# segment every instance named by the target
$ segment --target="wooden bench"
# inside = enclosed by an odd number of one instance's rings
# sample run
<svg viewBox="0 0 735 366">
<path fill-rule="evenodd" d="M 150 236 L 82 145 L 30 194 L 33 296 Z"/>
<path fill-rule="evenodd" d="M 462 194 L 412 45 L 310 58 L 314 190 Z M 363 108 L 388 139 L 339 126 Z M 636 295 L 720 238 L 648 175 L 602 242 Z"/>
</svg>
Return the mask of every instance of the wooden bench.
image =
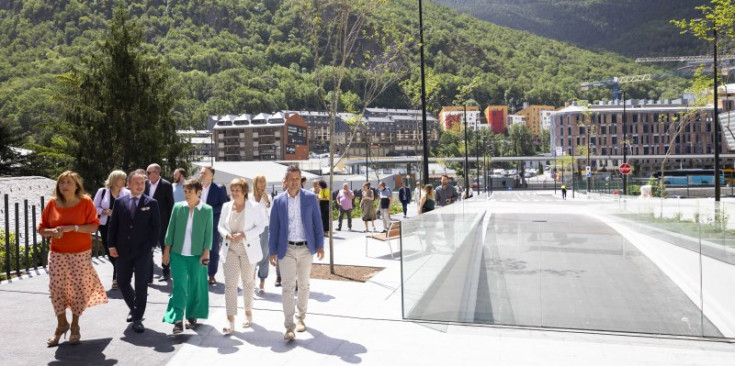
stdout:
<svg viewBox="0 0 735 366">
<path fill-rule="evenodd" d="M 391 258 L 394 259 L 394 254 L 391 243 L 392 239 L 400 239 L 402 234 L 401 229 L 401 221 L 391 221 L 389 226 L 387 232 L 385 232 L 367 236 L 366 239 L 366 245 L 365 249 L 366 253 L 366 256 L 368 256 L 368 239 L 373 239 L 385 242 L 387 242 L 389 247 Z"/>
</svg>

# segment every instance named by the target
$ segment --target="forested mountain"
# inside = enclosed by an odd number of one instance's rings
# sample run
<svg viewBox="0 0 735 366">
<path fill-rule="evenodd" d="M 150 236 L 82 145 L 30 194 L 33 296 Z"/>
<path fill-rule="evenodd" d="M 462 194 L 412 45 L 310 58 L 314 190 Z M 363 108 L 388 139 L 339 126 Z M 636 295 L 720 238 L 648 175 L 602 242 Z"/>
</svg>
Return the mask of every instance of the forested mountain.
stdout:
<svg viewBox="0 0 735 366">
<path fill-rule="evenodd" d="M 708 4 L 708 0 L 434 0 L 434 2 L 445 5 L 498 25 L 526 31 L 542 36 L 579 45 L 586 48 L 607 50 L 635 57 L 665 55 L 672 56 L 700 54 L 706 47 L 699 41 L 688 35 L 680 35 L 675 27 L 669 23 L 669 19 L 677 19 L 697 17 L 698 13 L 694 8 L 699 5 Z"/>
<path fill-rule="evenodd" d="M 207 114 L 272 112 L 281 109 L 320 109 L 313 81 L 313 52 L 305 41 L 305 30 L 300 26 L 306 15 L 295 6 L 300 0 L 130 0 L 125 2 L 134 20 L 143 28 L 149 52 L 164 58 L 175 74 L 175 89 L 179 99 L 175 108 L 175 118 L 182 127 L 201 127 Z M 609 91 L 601 88 L 586 92 L 579 91 L 579 83 L 614 76 L 646 73 L 654 70 L 612 53 L 595 53 L 524 32 L 497 26 L 425 1 L 424 8 L 426 59 L 432 91 L 430 100 L 432 113 L 455 100 L 460 87 L 471 85 L 471 96 L 481 104 L 507 104 L 518 106 L 524 102 L 558 105 L 575 98 L 588 99 L 609 97 Z M 56 76 L 68 72 L 83 56 L 95 51 L 108 25 L 116 0 L 2 0 L 0 4 L 0 120 L 28 131 L 36 124 L 56 118 L 53 104 L 57 86 Z M 408 41 L 410 72 L 377 99 L 373 106 L 400 108 L 417 107 L 408 95 L 418 82 L 418 3 L 410 0 L 388 1 L 369 17 L 367 27 L 388 39 Z M 685 80 L 675 78 L 665 81 L 631 84 L 627 93 L 633 97 L 676 97 L 684 88 Z M 362 70 L 356 66 L 351 69 L 343 86 L 351 102 L 345 109 L 359 107 L 364 83 Z M 381 49 L 381 42 L 359 47 L 358 55 L 369 47 Z"/>
</svg>

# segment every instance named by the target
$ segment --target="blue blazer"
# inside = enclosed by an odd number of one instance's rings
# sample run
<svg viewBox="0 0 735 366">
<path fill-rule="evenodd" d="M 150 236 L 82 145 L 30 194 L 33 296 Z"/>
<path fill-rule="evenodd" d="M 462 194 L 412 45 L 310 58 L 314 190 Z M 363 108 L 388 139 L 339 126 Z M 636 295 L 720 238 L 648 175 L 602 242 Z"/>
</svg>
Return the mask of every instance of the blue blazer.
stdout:
<svg viewBox="0 0 735 366">
<path fill-rule="evenodd" d="M 159 240 L 161 225 L 158 202 L 154 199 L 144 194 L 143 194 L 138 202 L 136 209 L 135 217 L 131 220 L 130 207 L 133 196 L 128 195 L 117 200 L 112 213 L 108 222 L 108 244 L 109 248 L 115 248 L 120 256 L 130 258 L 145 254 L 150 255 L 151 250 Z"/>
<path fill-rule="evenodd" d="M 324 248 L 324 235 L 317 195 L 300 188 L 300 199 L 301 219 L 303 224 L 308 248 L 313 255 L 317 250 Z M 288 190 L 277 196 L 273 201 L 270 217 L 269 228 L 269 253 L 277 255 L 277 258 L 281 259 L 285 256 L 288 244 Z"/>
<path fill-rule="evenodd" d="M 209 192 L 207 197 L 206 204 L 212 207 L 213 213 L 213 219 L 216 224 L 219 220 L 221 213 L 222 207 L 224 203 L 229 201 L 224 187 L 213 182 L 210 185 Z"/>
</svg>

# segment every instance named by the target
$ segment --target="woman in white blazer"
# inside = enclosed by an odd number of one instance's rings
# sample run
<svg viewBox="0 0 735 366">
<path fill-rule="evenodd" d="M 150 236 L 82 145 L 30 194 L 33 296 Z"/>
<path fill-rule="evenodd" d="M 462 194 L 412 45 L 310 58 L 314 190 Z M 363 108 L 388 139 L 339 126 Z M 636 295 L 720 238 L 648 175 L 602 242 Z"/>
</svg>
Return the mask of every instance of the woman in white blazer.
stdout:
<svg viewBox="0 0 735 366">
<path fill-rule="evenodd" d="M 130 193 L 125 187 L 127 176 L 125 172 L 120 170 L 116 170 L 111 172 L 104 184 L 104 187 L 100 188 L 96 193 L 93 201 L 97 211 L 100 223 L 98 229 L 103 246 L 110 262 L 113 266 L 113 276 L 112 289 L 118 289 L 116 278 L 115 259 L 109 255 L 108 243 L 107 239 L 108 227 L 107 222 L 111 214 L 116 201 Z"/>
<path fill-rule="evenodd" d="M 232 200 L 223 205 L 218 225 L 218 230 L 223 239 L 220 248 L 220 259 L 224 267 L 225 277 L 225 292 L 226 308 L 228 324 L 223 329 L 223 333 L 227 335 L 232 334 L 235 328 L 234 323 L 237 310 L 237 292 L 239 280 L 243 282 L 243 294 L 246 320 L 243 324 L 244 329 L 250 327 L 252 322 L 252 308 L 255 265 L 262 259 L 263 255 L 260 245 L 260 236 L 266 225 L 262 211 L 247 199 L 249 191 L 249 184 L 243 179 L 238 178 L 230 182 L 230 188 Z"/>
</svg>

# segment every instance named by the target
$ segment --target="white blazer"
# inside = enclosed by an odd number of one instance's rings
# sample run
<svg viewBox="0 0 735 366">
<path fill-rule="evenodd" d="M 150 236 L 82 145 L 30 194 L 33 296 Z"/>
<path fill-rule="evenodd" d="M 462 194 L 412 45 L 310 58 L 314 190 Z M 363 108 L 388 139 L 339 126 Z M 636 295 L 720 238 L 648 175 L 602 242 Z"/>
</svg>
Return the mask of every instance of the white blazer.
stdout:
<svg viewBox="0 0 735 366">
<path fill-rule="evenodd" d="M 246 238 L 244 244 L 248 259 L 251 264 L 257 264 L 263 257 L 263 253 L 260 244 L 260 236 L 266 225 L 265 219 L 261 209 L 257 207 L 249 200 L 245 200 L 245 206 L 243 211 L 244 217 L 244 221 L 243 232 Z M 229 226 L 230 217 L 233 211 L 233 205 L 234 201 L 228 201 L 223 205 L 218 225 L 218 230 L 222 238 L 222 245 L 220 245 L 220 261 L 225 264 L 230 242 L 226 239 L 227 235 L 233 233 Z"/>
<path fill-rule="evenodd" d="M 110 204 L 110 198 L 111 194 L 108 188 L 103 187 L 98 190 L 93 200 L 97 210 L 100 222 L 100 225 L 106 225 L 109 217 L 108 215 L 102 215 L 102 211 L 105 209 L 111 209 Z M 123 187 L 120 191 L 116 200 L 120 199 L 129 194 L 131 194 L 127 188 Z"/>
</svg>

